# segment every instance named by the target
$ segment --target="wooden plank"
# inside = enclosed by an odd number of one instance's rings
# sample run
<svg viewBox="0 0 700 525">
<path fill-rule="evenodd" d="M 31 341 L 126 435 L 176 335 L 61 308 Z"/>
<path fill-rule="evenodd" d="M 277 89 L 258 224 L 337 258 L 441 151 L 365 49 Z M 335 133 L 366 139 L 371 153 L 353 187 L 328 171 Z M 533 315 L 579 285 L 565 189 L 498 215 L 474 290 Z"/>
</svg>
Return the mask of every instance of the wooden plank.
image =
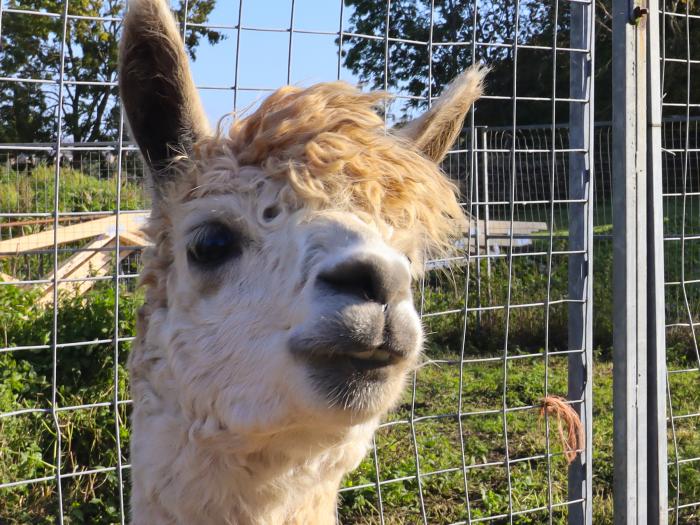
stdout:
<svg viewBox="0 0 700 525">
<path fill-rule="evenodd" d="M 463 250 L 467 245 L 467 241 L 469 244 L 470 253 L 475 253 L 476 251 L 477 240 L 476 235 L 469 237 L 465 237 L 455 243 L 457 247 Z M 502 236 L 497 238 L 488 237 L 489 247 L 499 246 L 500 247 L 509 247 L 511 243 L 509 236 Z M 514 248 L 518 248 L 532 244 L 533 238 L 531 237 L 514 237 L 512 244 Z M 478 244 L 482 253 L 485 250 L 486 240 L 485 236 L 481 232 L 478 239 Z"/>
<path fill-rule="evenodd" d="M 426 270 L 432 270 L 441 268 L 460 267 L 467 265 L 467 258 L 465 254 L 464 257 L 460 257 L 448 260 L 428 261 L 426 264 Z M 456 242 L 456 247 L 460 248 L 462 255 L 469 241 L 469 253 L 473 255 L 477 253 L 476 246 L 476 237 L 464 238 Z M 497 239 L 489 238 L 489 250 L 499 252 L 501 247 L 507 249 L 510 247 L 510 238 L 501 238 Z M 520 248 L 532 244 L 532 238 L 513 238 L 513 248 Z M 483 256 L 485 252 L 485 238 L 480 234 L 479 253 Z M 496 250 L 492 249 L 499 248 Z"/>
<path fill-rule="evenodd" d="M 113 267 L 114 249 L 116 244 L 114 235 L 102 235 L 63 263 L 58 272 L 58 279 L 81 279 L 96 276 L 106 275 Z M 141 247 L 149 244 L 147 240 L 139 234 L 138 230 L 134 232 L 124 231 L 120 233 L 120 261 L 132 252 L 135 246 Z M 59 283 L 59 292 L 68 290 L 75 295 L 80 295 L 86 292 L 94 285 L 95 281 L 71 282 Z M 38 300 L 40 304 L 50 303 L 53 299 L 53 285 L 49 285 Z M 47 278 L 52 279 L 54 274 L 50 274 Z"/>
<path fill-rule="evenodd" d="M 20 221 L 0 222 L 0 228 L 22 227 L 36 225 L 54 224 L 54 218 L 49 218 L 47 219 L 39 219 Z M 80 217 L 72 216 L 59 216 L 58 221 L 61 222 L 74 222 L 79 221 Z M 90 215 L 96 218 L 111 216 L 114 214 L 110 212 L 106 212 L 103 214 Z"/>
<path fill-rule="evenodd" d="M 89 253 L 89 256 L 73 269 L 69 275 L 62 276 L 59 272 L 59 279 L 86 279 L 92 277 L 98 277 L 106 275 L 114 268 L 113 255 L 113 251 L 80 252 L 82 253 Z M 62 282 L 58 284 L 59 293 L 63 291 L 67 291 L 72 295 L 81 295 L 88 291 L 97 282 L 91 280 L 81 281 Z M 47 304 L 53 302 L 53 287 L 51 284 L 39 299 L 39 304 Z M 120 251 L 119 260 L 120 261 L 134 251 L 131 247 L 126 247 Z M 114 247 L 114 239 L 111 239 L 104 247 Z"/>
<path fill-rule="evenodd" d="M 514 235 L 526 235 L 537 232 L 547 231 L 548 227 L 546 222 L 536 222 L 514 221 L 512 226 Z M 511 225 L 511 221 L 499 221 L 489 220 L 488 225 L 489 235 L 510 235 Z M 486 222 L 481 219 L 478 223 L 478 227 L 480 234 L 486 231 Z M 471 221 L 470 227 L 472 235 L 476 234 L 477 227 L 477 221 Z"/>
<path fill-rule="evenodd" d="M 101 235 L 91 243 L 83 247 L 80 251 L 75 253 L 58 268 L 58 278 L 63 279 L 67 278 L 77 269 L 93 256 L 96 250 L 107 249 L 113 247 L 115 236 Z M 52 271 L 46 278 L 52 280 L 54 275 Z M 50 284 L 49 288 L 53 288 Z"/>
<path fill-rule="evenodd" d="M 116 234 L 116 216 L 111 216 L 68 226 L 59 227 L 56 231 L 56 241 L 59 245 L 105 234 Z M 0 241 L 0 257 L 11 255 L 53 246 L 54 242 L 54 229 L 16 238 Z M 137 213 L 124 213 L 119 216 L 119 232 L 135 232 L 140 230 L 145 224 L 148 213 L 144 212 Z"/>
<path fill-rule="evenodd" d="M 115 267 L 113 261 L 112 253 L 108 254 L 100 254 L 107 257 L 98 257 L 91 271 L 83 277 L 98 277 L 106 275 L 112 271 Z M 66 285 L 73 285 L 76 295 L 83 295 L 96 284 L 96 281 L 91 281 L 89 280 L 78 283 L 62 283 Z M 131 249 L 122 249 L 120 252 L 118 262 L 122 261 L 127 256 L 134 251 Z M 95 255 L 100 255 L 99 253 Z"/>
<path fill-rule="evenodd" d="M 0 279 L 4 282 L 14 282 L 20 280 L 15 277 L 11 275 L 1 272 L 0 273 Z"/>
<path fill-rule="evenodd" d="M 143 247 L 151 246 L 153 244 L 145 236 L 141 235 L 141 231 L 134 231 L 132 232 L 128 231 L 119 233 L 120 242 L 126 245 L 130 245 L 134 246 Z"/>
<path fill-rule="evenodd" d="M 115 236 L 102 235 L 97 239 L 83 248 L 83 250 L 74 254 L 59 267 L 57 275 L 59 280 L 72 278 L 74 274 L 80 274 L 80 270 L 82 266 L 88 265 L 97 252 L 97 250 L 113 248 Z M 39 299 L 39 304 L 44 304 L 53 300 L 53 284 L 48 284 Z M 59 283 L 59 290 L 63 289 L 71 283 Z M 47 279 L 53 279 L 54 275 L 52 271 L 47 277 Z"/>
</svg>

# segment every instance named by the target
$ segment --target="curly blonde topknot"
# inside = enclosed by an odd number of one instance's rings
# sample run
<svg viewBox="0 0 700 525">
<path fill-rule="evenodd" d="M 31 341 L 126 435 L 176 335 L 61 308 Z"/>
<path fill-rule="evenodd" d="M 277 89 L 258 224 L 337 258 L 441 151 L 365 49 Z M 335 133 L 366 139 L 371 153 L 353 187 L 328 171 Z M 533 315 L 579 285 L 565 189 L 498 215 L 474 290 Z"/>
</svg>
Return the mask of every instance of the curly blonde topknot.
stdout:
<svg viewBox="0 0 700 525">
<path fill-rule="evenodd" d="M 397 229 L 409 230 L 422 237 L 425 247 L 432 253 L 441 252 L 450 245 L 450 240 L 463 226 L 465 217 L 456 197 L 457 189 L 444 175 L 436 164 L 421 154 L 413 144 L 386 131 L 383 119 L 376 112 L 377 106 L 389 96 L 380 92 L 364 93 L 344 82 L 320 83 L 306 89 L 287 86 L 274 91 L 250 116 L 234 121 L 227 135 L 203 139 L 195 146 L 196 160 L 204 167 L 222 157 L 234 158 L 238 166 L 259 166 L 270 178 L 285 181 L 305 206 L 315 209 L 331 208 L 367 214 Z"/>
</svg>

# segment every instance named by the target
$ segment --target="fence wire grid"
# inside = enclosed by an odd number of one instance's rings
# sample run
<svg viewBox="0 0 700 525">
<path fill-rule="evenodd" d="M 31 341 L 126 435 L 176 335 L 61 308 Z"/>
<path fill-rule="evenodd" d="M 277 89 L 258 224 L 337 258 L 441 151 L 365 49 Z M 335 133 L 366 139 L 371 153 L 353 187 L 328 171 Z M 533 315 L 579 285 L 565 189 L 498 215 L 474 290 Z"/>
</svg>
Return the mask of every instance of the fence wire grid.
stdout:
<svg viewBox="0 0 700 525">
<path fill-rule="evenodd" d="M 672 120 L 671 132 L 662 133 L 662 179 L 664 227 L 663 232 L 666 339 L 667 352 L 666 373 L 666 398 L 668 434 L 668 498 L 669 524 L 697 523 L 700 518 L 700 492 L 695 485 L 700 469 L 700 404 L 684 397 L 680 385 L 688 381 L 700 388 L 700 353 L 698 345 L 698 328 L 700 324 L 700 199 L 700 143 L 698 139 L 698 118 L 700 114 L 700 92 L 697 88 L 700 71 L 700 54 L 692 46 L 700 31 L 700 13 L 690 5 L 678 9 L 670 2 L 662 2 L 661 7 L 660 36 L 661 84 L 662 94 L 671 90 L 669 77 L 677 70 L 685 84 L 670 97 L 661 96 L 661 113 L 665 120 Z M 672 353 L 677 348 L 683 348 L 684 359 L 671 359 Z M 682 37 L 673 39 L 674 34 Z"/>
<path fill-rule="evenodd" d="M 427 274 L 415 287 L 415 297 L 428 337 L 424 364 L 414 372 L 401 404 L 378 429 L 370 452 L 358 469 L 348 475 L 339 494 L 337 521 L 344 523 L 612 523 L 612 415 L 595 413 L 602 426 L 593 434 L 593 348 L 612 346 L 610 282 L 612 222 L 612 128 L 609 122 L 593 125 L 594 2 L 586 0 L 509 0 L 496 7 L 480 0 L 460 1 L 458 28 L 448 2 L 274 0 L 261 9 L 253 1 L 215 2 L 209 12 L 202 1 L 174 3 L 184 39 L 194 55 L 194 77 L 211 119 L 255 107 L 264 96 L 283 84 L 341 79 L 394 93 L 396 101 L 384 109 L 388 126 L 418 113 L 438 95 L 449 78 L 472 63 L 498 64 L 443 167 L 460 188 L 465 211 L 474 218 L 457 257 L 427 262 Z M 129 403 L 126 363 L 142 293 L 137 285 L 141 252 L 148 242 L 137 233 L 149 209 L 144 167 L 123 123 L 114 64 L 125 3 L 121 0 L 1 0 L 0 9 L 0 189 L 0 523 L 129 523 Z M 687 1 L 685 15 L 674 5 L 660 13 L 663 24 L 685 24 L 687 47 L 665 46 L 662 33 L 662 68 L 687 68 L 687 98 L 663 101 L 663 181 L 667 339 L 685 352 L 682 360 L 669 357 L 667 375 L 669 519 L 680 525 L 700 522 L 700 447 L 697 442 L 700 407 L 687 388 L 700 374 L 697 332 L 700 301 L 700 207 L 698 107 L 690 88 L 700 57 L 691 55 L 691 35 L 700 21 Z M 565 397 L 582 417 L 587 443 L 572 466 L 567 465 L 554 420 L 540 416 L 540 399 L 551 394 Z M 610 351 L 596 366 L 602 406 L 610 408 Z M 30 64 L 17 55 L 19 42 L 38 50 Z M 530 75 L 532 62 L 546 64 L 544 78 Z M 29 98 L 39 109 L 30 115 L 20 113 Z M 533 20 L 544 20 L 542 31 L 533 30 Z"/>
</svg>

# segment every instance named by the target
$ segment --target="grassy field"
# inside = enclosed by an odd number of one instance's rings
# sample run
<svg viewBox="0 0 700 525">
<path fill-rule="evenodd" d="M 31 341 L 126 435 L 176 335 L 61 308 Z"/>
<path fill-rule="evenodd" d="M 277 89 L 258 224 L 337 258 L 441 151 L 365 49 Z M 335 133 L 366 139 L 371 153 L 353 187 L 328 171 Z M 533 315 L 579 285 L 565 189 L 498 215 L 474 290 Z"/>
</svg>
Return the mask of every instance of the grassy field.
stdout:
<svg viewBox="0 0 700 525">
<path fill-rule="evenodd" d="M 381 429 L 377 435 L 377 468 L 371 455 L 347 481 L 346 485 L 375 484 L 377 470 L 380 480 L 409 479 L 381 485 L 382 507 L 386 523 L 421 523 L 422 519 L 416 480 L 416 449 L 422 474 L 421 481 L 424 507 L 429 523 L 447 523 L 500 515 L 508 512 L 510 503 L 515 513 L 566 503 L 567 485 L 567 469 L 553 425 L 549 435 L 552 458 L 526 459 L 535 456 L 545 456 L 547 439 L 546 425 L 536 409 L 507 414 L 510 481 L 505 464 L 504 420 L 501 414 L 463 416 L 461 431 L 455 416 L 415 423 L 416 437 L 414 446 L 410 425 L 404 424 Z M 597 524 L 612 524 L 612 366 L 610 362 L 598 360 L 594 369 L 593 522 Z M 416 414 L 455 414 L 459 395 L 459 367 L 429 366 L 418 372 Z M 463 411 L 498 409 L 502 408 L 503 364 L 465 366 L 462 391 Z M 541 359 L 529 361 L 521 360 L 509 363 L 508 407 L 526 406 L 537 403 L 544 393 L 545 366 Z M 379 523 L 379 503 L 376 487 L 341 493 L 341 514 L 348 523 Z M 686 409 L 700 406 L 700 392 L 696 378 L 686 377 L 675 385 L 677 395 Z M 696 469 L 688 468 L 681 472 L 682 500 L 691 502 L 700 499 L 700 477 Z M 677 436 L 686 457 L 700 454 L 699 427 L 697 420 Z M 566 393 L 566 363 L 553 361 L 549 369 L 550 393 Z M 515 524 L 546 524 L 549 514 L 546 510 L 524 512 L 513 520 Z M 700 523 L 700 514 L 691 509 L 681 513 L 680 524 Z M 561 505 L 552 514 L 554 523 L 566 523 L 567 508 Z M 409 416 L 411 398 L 407 396 L 395 419 Z M 462 461 L 460 434 L 464 444 L 464 461 L 468 467 L 466 483 L 461 471 Z M 429 474 L 451 469 L 449 473 Z M 490 522 L 507 523 L 503 519 Z"/>
<path fill-rule="evenodd" d="M 54 211 L 54 191 L 55 167 L 41 165 L 29 172 L 18 172 L 0 169 L 0 209 L 5 213 L 45 213 Z M 115 181 L 116 175 L 116 168 L 110 173 L 105 172 L 103 179 L 92 176 L 81 170 L 66 168 L 61 168 L 59 182 L 59 212 L 78 212 L 112 210 L 116 208 L 117 194 Z M 119 202 L 121 210 L 141 209 L 147 206 L 143 185 L 132 181 L 122 183 Z"/>
<path fill-rule="evenodd" d="M 461 383 L 459 364 L 428 364 L 416 372 L 414 400 L 410 387 L 398 409 L 376 436 L 377 463 L 372 453 L 345 482 L 345 487 L 364 487 L 340 493 L 340 513 L 343 523 L 378 524 L 380 507 L 387 523 L 421 523 L 421 508 L 416 477 L 416 455 L 420 464 L 423 507 L 430 523 L 446 523 L 507 513 L 510 504 L 515 512 L 566 502 L 566 467 L 555 431 L 549 432 L 551 459 L 542 456 L 547 452 L 547 427 L 535 408 L 510 413 L 503 419 L 504 363 L 500 361 L 464 364 Z M 55 474 L 55 430 L 49 417 L 41 413 L 0 418 L 0 477 L 2 481 L 39 478 Z M 64 473 L 116 466 L 116 428 L 113 411 L 106 407 L 65 411 L 60 414 Z M 65 406 L 110 401 L 114 365 L 112 345 L 96 345 L 76 351 L 62 350 L 58 361 L 58 405 Z M 598 351 L 594 372 L 594 523 L 612 523 L 612 364 Z M 0 354 L 0 412 L 47 405 L 50 394 L 51 361 L 46 351 Z M 118 477 L 112 472 L 68 478 L 62 486 L 67 523 L 113 523 L 119 520 Z M 566 359 L 551 358 L 546 369 L 543 357 L 510 360 L 507 365 L 506 405 L 510 408 L 537 405 L 544 394 L 545 374 L 548 378 L 549 394 L 566 394 Z M 0 503 L 0 524 L 55 523 L 56 495 L 53 482 L 43 482 L 4 490 Z M 678 412 L 690 412 L 700 406 L 700 392 L 696 377 L 682 376 L 673 383 Z M 685 458 L 700 455 L 700 426 L 695 418 L 676 430 L 676 438 Z M 89 337 L 104 337 L 104 328 L 85 321 L 79 326 L 69 326 L 80 305 L 68 303 L 59 322 L 67 339 L 77 330 Z M 681 470 L 682 500 L 700 500 L 700 477 L 693 467 Z M 110 321 L 113 303 L 106 293 L 103 299 L 80 311 L 83 318 Z M 537 511 L 518 515 L 514 523 L 545 523 L 547 512 Z M 128 462 L 128 430 L 122 423 L 119 427 L 124 462 Z M 430 346 L 427 358 L 454 360 L 455 355 Z M 124 317 L 129 316 L 139 299 L 126 295 L 122 300 Z M 127 384 L 122 353 L 119 362 L 120 392 L 126 392 Z M 36 335 L 47 333 L 49 315 L 38 318 Z M 681 523 L 699 523 L 700 515 L 686 510 Z M 566 507 L 560 507 L 553 513 L 554 523 L 565 523 Z M 510 481 L 506 465 L 505 428 L 507 428 Z M 408 422 L 413 405 L 417 421 L 412 428 Z M 463 417 L 460 425 L 456 416 L 461 396 Z M 381 505 L 375 486 L 378 478 L 381 482 Z M 123 421 L 129 415 L 125 406 L 120 415 Z M 462 473 L 463 463 L 468 467 L 466 481 Z M 129 331 L 131 321 L 125 319 L 123 328 Z"/>
<path fill-rule="evenodd" d="M 536 357 L 513 359 L 466 363 L 460 372 L 457 334 L 462 330 L 458 315 L 436 317 L 427 329 L 437 330 L 425 354 L 429 362 L 415 373 L 415 395 L 410 387 L 398 409 L 376 435 L 377 463 L 372 453 L 346 481 L 345 486 L 362 488 L 341 492 L 340 513 L 343 523 L 379 523 L 380 507 L 387 523 L 421 523 L 420 495 L 429 523 L 445 523 L 522 511 L 556 505 L 566 500 L 566 466 L 553 424 L 549 435 L 551 458 L 546 460 L 547 430 L 536 408 L 511 412 L 503 419 L 503 391 L 508 409 L 537 405 L 545 393 L 545 377 L 551 394 L 567 394 L 566 357 Z M 55 473 L 56 436 L 53 422 L 47 414 L 29 414 L 0 418 L 0 482 L 49 477 Z M 63 472 L 75 472 L 116 466 L 117 427 L 112 409 L 107 407 L 60 411 Z M 109 402 L 113 397 L 114 349 L 110 343 L 60 349 L 57 366 L 57 405 L 63 407 Z M 612 366 L 609 348 L 598 349 L 594 371 L 594 523 L 611 523 L 612 471 Z M 0 352 L 0 413 L 50 405 L 52 364 L 49 350 Z M 119 517 L 119 482 L 114 470 L 64 479 L 63 500 L 68 523 L 115 523 Z M 110 338 L 114 320 L 114 293 L 110 287 L 99 286 L 85 300 L 65 298 L 58 313 L 59 342 Z M 8 346 L 49 343 L 53 312 L 34 309 L 32 293 L 5 286 L 0 292 L 4 344 Z M 0 501 L 0 524 L 55 523 L 57 506 L 54 482 L 50 481 L 3 489 Z M 695 412 L 700 405 L 697 375 L 673 375 L 674 409 L 678 414 Z M 479 343 L 494 340 L 500 321 L 483 317 L 480 338 L 468 334 L 465 356 L 469 360 L 501 357 L 503 352 Z M 542 348 L 528 343 L 541 337 L 540 329 L 527 331 L 533 318 L 516 318 L 510 356 L 541 353 Z M 699 418 L 690 419 L 677 429 L 676 438 L 682 457 L 700 456 Z M 120 335 L 132 334 L 140 292 L 120 291 Z M 691 463 L 681 470 L 681 501 L 700 500 L 700 476 Z M 123 462 L 128 463 L 128 404 L 121 406 L 119 432 Z M 124 367 L 129 344 L 121 345 L 117 366 L 121 396 L 127 398 L 128 381 Z M 547 512 L 537 511 L 517 515 L 515 523 L 545 523 Z M 429 289 L 426 298 L 428 308 L 443 308 L 435 299 L 451 300 L 444 290 Z M 700 523 L 696 510 L 689 509 L 680 523 Z M 566 506 L 554 510 L 554 523 L 565 523 Z M 673 357 L 675 367 L 687 363 L 683 351 Z M 415 477 L 417 457 L 422 475 L 420 491 Z M 507 428 L 510 477 L 506 465 L 505 432 Z M 376 489 L 377 478 L 381 483 L 381 507 Z M 412 405 L 417 423 L 409 424 Z M 465 486 L 462 466 L 468 466 Z M 457 419 L 461 397 L 462 419 Z M 552 329 L 562 322 L 553 318 Z M 533 293 L 518 287 L 518 293 Z M 434 359 L 452 362 L 436 364 Z"/>
<path fill-rule="evenodd" d="M 486 264 L 457 267 L 452 274 L 428 275 L 420 303 L 429 337 L 425 365 L 419 368 L 400 405 L 376 435 L 376 449 L 346 481 L 338 503 L 342 523 L 380 523 L 380 511 L 386 523 L 422 523 L 424 511 L 429 523 L 449 523 L 516 512 L 513 524 L 547 524 L 552 504 L 552 523 L 565 523 L 567 470 L 553 421 L 548 428 L 536 407 L 545 393 L 567 395 L 567 357 L 543 357 L 545 339 L 550 351 L 567 349 L 568 306 L 514 308 L 507 319 L 504 309 L 461 314 L 463 307 L 504 305 L 508 298 L 516 305 L 544 302 L 548 292 L 552 300 L 568 298 L 568 257 L 555 255 L 550 262 L 545 254 L 513 258 L 511 281 L 506 258 L 493 260 L 488 278 Z M 120 481 L 115 469 L 119 459 L 128 464 L 128 403 L 120 404 L 117 417 L 111 406 L 116 376 L 120 400 L 128 400 L 128 379 L 125 368 L 130 342 L 122 342 L 116 352 L 111 340 L 116 322 L 119 337 L 133 336 L 136 310 L 142 299 L 142 291 L 123 286 L 119 289 L 119 319 L 115 319 L 115 288 L 112 282 L 99 283 L 83 298 L 62 297 L 58 313 L 58 343 L 103 340 L 109 341 L 59 349 L 55 377 L 63 473 L 87 473 L 66 477 L 62 482 L 63 506 L 67 524 L 106 524 L 120 521 Z M 0 489 L 0 524 L 45 524 L 57 522 L 57 493 L 54 481 L 57 446 L 56 426 L 49 414 L 32 409 L 48 409 L 52 400 L 53 362 L 50 348 L 54 310 L 36 308 L 36 289 L 0 285 L 0 343 L 3 348 L 43 345 L 48 348 L 0 352 L 0 414 L 17 413 L 0 419 L 0 484 L 24 480 L 49 479 Z M 612 523 L 612 249 L 609 240 L 595 243 L 594 274 L 594 335 L 593 510 L 595 524 Z M 697 462 L 674 461 L 700 456 L 700 416 L 677 420 L 673 434 L 669 432 L 669 493 L 682 504 L 700 500 L 700 469 Z M 67 211 L 111 210 L 117 198 L 113 180 L 98 180 L 64 169 L 59 203 Z M 0 178 L 0 208 L 42 212 L 53 209 L 53 173 L 37 170 L 16 190 L 12 177 Z M 700 278 L 700 241 L 681 243 L 669 240 L 666 249 L 666 280 Z M 674 415 L 700 412 L 698 372 L 669 376 Z M 697 365 L 690 329 L 677 327 L 667 331 L 669 367 L 677 370 Z M 667 287 L 668 321 L 687 319 L 685 296 L 694 316 L 700 314 L 700 285 Z M 27 278 L 41 276 L 47 265 L 31 257 L 0 260 L 0 270 Z M 144 207 L 142 187 L 125 182 L 121 190 L 123 209 Z M 681 206 L 675 201 L 667 203 L 667 233 L 678 233 Z M 686 210 L 686 233 L 700 232 L 700 206 Z M 690 507 L 679 514 L 679 524 L 700 524 L 700 507 Z M 3 236 L 31 233 L 43 226 L 2 228 Z M 535 239 L 531 251 L 547 250 L 547 239 Z M 121 485 L 128 502 L 128 468 Z M 554 250 L 567 247 L 567 239 L 556 239 Z M 600 223 L 597 228 L 608 232 L 611 226 Z M 512 359 L 503 360 L 505 344 Z M 509 523 L 501 517 L 489 523 Z M 567 228 L 563 217 L 556 227 Z M 460 366 L 462 351 L 467 362 Z"/>
</svg>

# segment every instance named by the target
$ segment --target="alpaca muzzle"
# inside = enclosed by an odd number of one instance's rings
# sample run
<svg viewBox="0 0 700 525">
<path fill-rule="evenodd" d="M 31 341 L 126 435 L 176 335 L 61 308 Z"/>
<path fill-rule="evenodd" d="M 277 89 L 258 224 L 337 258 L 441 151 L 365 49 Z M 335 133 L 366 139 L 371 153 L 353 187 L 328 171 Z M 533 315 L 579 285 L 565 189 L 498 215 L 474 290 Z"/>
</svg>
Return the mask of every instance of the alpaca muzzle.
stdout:
<svg viewBox="0 0 700 525">
<path fill-rule="evenodd" d="M 334 360 L 340 365 L 350 362 L 357 369 L 379 368 L 399 363 L 415 355 L 421 337 L 420 328 L 411 300 L 410 275 L 406 264 L 397 257 L 387 257 L 374 253 L 356 253 L 318 272 L 315 284 L 317 302 L 323 305 L 312 326 L 302 328 L 290 341 L 290 348 L 294 354 L 311 359 Z"/>
<path fill-rule="evenodd" d="M 294 330 L 289 340 L 288 349 L 305 367 L 318 392 L 334 406 L 354 410 L 369 411 L 378 410 L 391 400 L 396 388 L 389 386 L 400 384 L 401 379 L 416 361 L 422 345 L 423 336 L 419 318 L 412 301 L 411 280 L 407 261 L 400 254 L 389 251 L 370 251 L 365 250 L 331 258 L 330 264 L 322 265 L 313 282 L 314 312 L 305 323 Z"/>
</svg>

